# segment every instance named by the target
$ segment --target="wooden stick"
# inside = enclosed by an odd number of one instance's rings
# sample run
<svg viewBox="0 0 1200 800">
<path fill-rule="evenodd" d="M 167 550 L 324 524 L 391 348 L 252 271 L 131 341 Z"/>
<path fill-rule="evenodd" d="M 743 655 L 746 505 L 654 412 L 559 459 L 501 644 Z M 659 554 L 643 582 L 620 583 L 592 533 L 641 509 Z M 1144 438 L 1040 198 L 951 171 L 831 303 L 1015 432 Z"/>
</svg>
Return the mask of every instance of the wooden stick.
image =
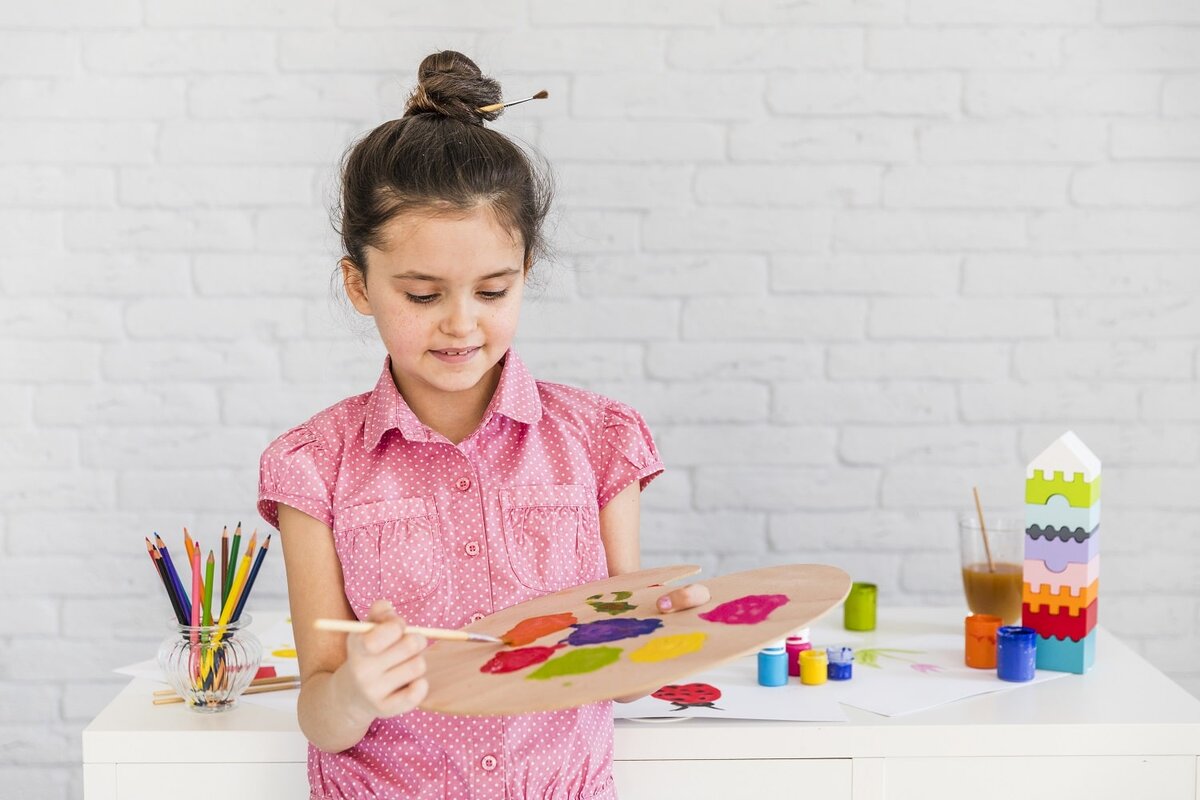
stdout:
<svg viewBox="0 0 1200 800">
<path fill-rule="evenodd" d="M 298 678 L 293 678 L 292 683 L 280 683 L 272 685 L 266 685 L 254 686 L 243 691 L 243 695 L 262 693 L 300 688 L 301 684 Z M 157 697 L 153 699 L 152 703 L 156 705 L 160 705 L 184 702 L 184 698 L 178 695 L 173 695 L 169 696 Z"/>
<path fill-rule="evenodd" d="M 278 676 L 266 678 L 256 679 L 251 682 L 250 687 L 262 686 L 297 681 L 301 679 L 297 676 Z M 172 688 L 153 691 L 155 696 L 173 695 L 175 692 Z"/>
<path fill-rule="evenodd" d="M 977 487 L 973 487 L 974 498 L 979 519 L 982 537 L 988 564 L 988 570 L 994 574 L 995 570 L 986 529 L 982 508 Z"/>
<path fill-rule="evenodd" d="M 405 631 L 418 634 L 430 639 L 454 641 L 467 641 L 503 644 L 503 639 L 487 634 L 448 629 L 411 626 L 406 626 Z M 364 633 L 373 629 L 377 623 L 361 621 L 322 618 L 314 621 L 314 626 L 317 630 L 352 633 Z"/>
</svg>

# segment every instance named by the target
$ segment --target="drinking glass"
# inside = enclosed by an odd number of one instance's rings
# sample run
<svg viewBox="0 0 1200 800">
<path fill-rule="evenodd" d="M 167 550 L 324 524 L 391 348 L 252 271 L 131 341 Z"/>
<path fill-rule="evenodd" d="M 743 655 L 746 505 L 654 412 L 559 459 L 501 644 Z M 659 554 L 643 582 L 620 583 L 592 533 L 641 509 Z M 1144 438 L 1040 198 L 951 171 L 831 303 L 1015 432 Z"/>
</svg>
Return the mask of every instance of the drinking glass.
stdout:
<svg viewBox="0 0 1200 800">
<path fill-rule="evenodd" d="M 1025 524 L 1023 516 L 1012 515 L 986 518 L 987 548 L 985 545 L 978 516 L 971 513 L 959 516 L 959 537 L 962 579 L 968 607 L 973 613 L 995 615 L 1006 625 L 1020 624 L 1022 601 Z"/>
</svg>

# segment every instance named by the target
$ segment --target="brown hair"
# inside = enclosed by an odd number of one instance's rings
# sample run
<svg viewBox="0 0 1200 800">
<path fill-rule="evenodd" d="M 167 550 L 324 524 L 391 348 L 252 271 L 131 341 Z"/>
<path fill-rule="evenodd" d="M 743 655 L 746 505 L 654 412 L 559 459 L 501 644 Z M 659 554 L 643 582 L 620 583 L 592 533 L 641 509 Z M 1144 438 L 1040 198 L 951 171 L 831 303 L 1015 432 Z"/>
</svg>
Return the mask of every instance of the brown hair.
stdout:
<svg viewBox="0 0 1200 800">
<path fill-rule="evenodd" d="M 450 49 L 426 56 L 418 67 L 418 83 L 408 99 L 403 117 L 381 124 L 352 145 L 342 163 L 338 231 L 347 259 L 366 277 L 365 247 L 381 247 L 383 227 L 402 212 L 437 213 L 467 212 L 483 204 L 490 208 L 504 227 L 521 240 L 526 267 L 547 251 L 541 230 L 553 196 L 552 176 L 543 159 L 536 170 L 531 157 L 506 135 L 484 126 L 484 122 L 496 119 L 502 111 L 479 112 L 479 107 L 501 102 L 501 84 L 484 74 L 469 57 Z"/>
</svg>

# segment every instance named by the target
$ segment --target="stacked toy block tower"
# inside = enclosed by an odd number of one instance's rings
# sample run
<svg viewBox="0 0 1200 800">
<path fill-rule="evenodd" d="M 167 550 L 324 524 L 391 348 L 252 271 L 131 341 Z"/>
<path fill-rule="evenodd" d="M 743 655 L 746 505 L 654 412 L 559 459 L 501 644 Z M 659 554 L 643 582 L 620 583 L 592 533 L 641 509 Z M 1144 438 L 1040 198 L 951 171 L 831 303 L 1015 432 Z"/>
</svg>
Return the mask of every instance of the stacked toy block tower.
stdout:
<svg viewBox="0 0 1200 800">
<path fill-rule="evenodd" d="M 1026 529 L 1023 574 L 1023 624 L 1037 631 L 1036 668 L 1083 674 L 1094 664 L 1098 595 L 1101 462 L 1072 431 L 1066 433 L 1028 464 L 1026 484 Z"/>
</svg>

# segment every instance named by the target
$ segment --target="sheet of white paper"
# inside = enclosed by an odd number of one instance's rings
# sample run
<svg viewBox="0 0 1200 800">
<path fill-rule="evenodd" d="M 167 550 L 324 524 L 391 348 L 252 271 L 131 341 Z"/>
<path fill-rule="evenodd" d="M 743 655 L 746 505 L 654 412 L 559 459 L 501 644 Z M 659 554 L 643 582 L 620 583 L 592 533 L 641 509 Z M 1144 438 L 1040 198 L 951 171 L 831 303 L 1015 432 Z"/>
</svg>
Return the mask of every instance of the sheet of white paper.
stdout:
<svg viewBox="0 0 1200 800">
<path fill-rule="evenodd" d="M 1038 671 L 1032 681 L 1020 683 L 1001 681 L 995 670 L 966 668 L 963 659 L 963 636 L 949 633 L 923 633 L 914 635 L 858 634 L 845 631 L 814 631 L 813 641 L 823 646 L 851 646 L 855 652 L 852 680 L 825 683 L 826 691 L 839 702 L 884 716 L 898 716 L 912 713 L 981 694 L 1009 691 L 1034 684 L 1065 677 L 1069 673 Z"/>
<path fill-rule="evenodd" d="M 736 660 L 679 681 L 679 685 L 704 684 L 707 688 L 697 688 L 695 699 L 701 702 L 711 700 L 707 705 L 690 705 L 685 702 L 677 703 L 648 696 L 632 702 L 613 704 L 615 718 L 672 718 L 689 717 L 837 722 L 847 722 L 847 717 L 835 698 L 826 692 L 818 691 L 823 687 L 800 687 L 797 678 L 791 678 L 788 685 L 780 687 L 763 687 L 758 684 L 756 656 Z"/>
<path fill-rule="evenodd" d="M 296 714 L 299 692 L 299 688 L 294 689 L 282 690 L 245 695 L 241 695 L 238 702 L 272 708 L 292 715 Z"/>
</svg>

